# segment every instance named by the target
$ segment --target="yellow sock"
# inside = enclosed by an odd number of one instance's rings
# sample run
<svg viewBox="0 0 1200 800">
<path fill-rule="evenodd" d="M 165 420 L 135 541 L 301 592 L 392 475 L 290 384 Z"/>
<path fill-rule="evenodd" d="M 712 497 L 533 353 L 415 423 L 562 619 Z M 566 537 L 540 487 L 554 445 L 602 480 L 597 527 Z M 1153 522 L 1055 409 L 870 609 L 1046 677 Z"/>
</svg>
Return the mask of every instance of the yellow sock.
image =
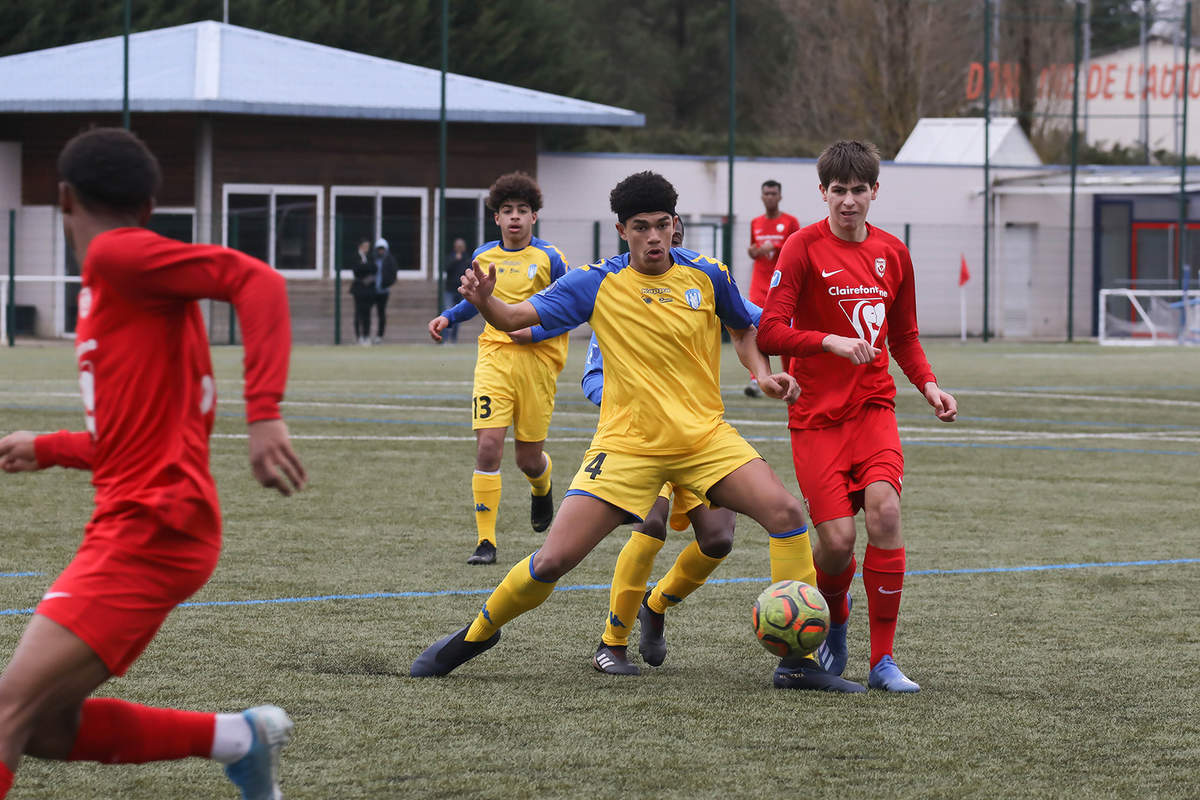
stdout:
<svg viewBox="0 0 1200 800">
<path fill-rule="evenodd" d="M 770 534 L 769 549 L 772 583 L 784 580 L 795 580 L 816 586 L 816 573 L 807 527 L 775 534 Z"/>
<path fill-rule="evenodd" d="M 552 462 L 547 452 L 542 454 L 545 456 L 545 468 L 541 475 L 533 479 L 527 475 L 525 476 L 531 485 L 532 489 L 532 494 L 536 496 L 544 496 L 551 490 L 551 480 Z"/>
<path fill-rule="evenodd" d="M 553 591 L 556 581 L 543 581 L 535 577 L 532 570 L 532 555 L 515 565 L 487 599 L 465 637 L 467 641 L 477 642 L 488 639 L 502 626 L 519 615 L 536 607 L 546 600 Z"/>
<path fill-rule="evenodd" d="M 806 526 L 795 530 L 769 535 L 769 551 L 772 583 L 784 580 L 795 580 L 816 586 L 816 571 L 812 556 L 810 541 Z M 815 656 L 810 654 L 802 658 L 815 661 Z"/>
<path fill-rule="evenodd" d="M 610 646 L 626 646 L 631 626 L 636 616 L 653 568 L 654 559 L 663 546 L 664 542 L 639 531 L 633 531 L 618 556 L 610 590 L 610 613 L 601 641 Z"/>
<path fill-rule="evenodd" d="M 496 544 L 496 525 L 501 494 L 501 476 L 499 472 L 491 473 L 475 471 L 472 477 L 472 490 L 475 507 L 475 518 L 479 544 L 486 540 Z"/>
<path fill-rule="evenodd" d="M 647 601 L 647 606 L 657 613 L 664 613 L 666 609 L 680 602 L 705 583 L 708 577 L 724 559 L 709 557 L 700 550 L 698 544 L 693 540 L 679 555 L 668 573 L 658 582 Z"/>
</svg>

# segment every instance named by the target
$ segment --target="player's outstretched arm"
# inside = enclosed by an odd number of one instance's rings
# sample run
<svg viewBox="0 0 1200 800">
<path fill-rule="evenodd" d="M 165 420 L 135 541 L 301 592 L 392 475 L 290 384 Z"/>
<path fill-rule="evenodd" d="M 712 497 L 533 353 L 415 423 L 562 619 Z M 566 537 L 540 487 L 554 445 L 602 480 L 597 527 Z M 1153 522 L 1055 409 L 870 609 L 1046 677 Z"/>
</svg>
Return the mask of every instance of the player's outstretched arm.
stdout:
<svg viewBox="0 0 1200 800">
<path fill-rule="evenodd" d="M 799 397 L 800 389 L 794 377 L 787 373 L 771 373 L 768 358 L 759 350 L 756 339 L 756 330 L 753 326 L 745 329 L 728 329 L 736 351 L 742 364 L 756 377 L 759 387 L 767 396 L 785 401 L 790 404 Z"/>
<path fill-rule="evenodd" d="M 539 315 L 533 305 L 526 300 L 516 304 L 508 304 L 494 297 L 493 292 L 496 282 L 496 272 L 494 264 L 489 266 L 488 272 L 484 272 L 476 260 L 469 271 L 463 274 L 459 293 L 476 307 L 488 323 L 499 330 L 507 332 L 533 326 L 540 323 Z"/>
<path fill-rule="evenodd" d="M 865 340 L 829 334 L 822 341 L 822 347 L 826 351 L 849 360 L 856 365 L 866 365 L 875 359 L 881 351 Z"/>
<path fill-rule="evenodd" d="M 27 471 L 39 470 L 34 445 L 35 434 L 27 431 L 17 431 L 0 438 L 0 469 L 12 473 Z"/>
<path fill-rule="evenodd" d="M 936 417 L 943 422 L 956 422 L 957 410 L 957 403 L 955 398 L 950 394 L 940 389 L 937 383 L 930 381 L 924 385 L 923 392 L 925 397 L 933 409 Z"/>
<path fill-rule="evenodd" d="M 291 446 L 286 425 L 282 419 L 256 421 L 249 424 L 249 453 L 252 471 L 257 481 L 266 488 L 274 488 L 286 496 L 302 489 L 308 480 L 303 466 Z"/>
<path fill-rule="evenodd" d="M 18 431 L 0 439 L 0 469 L 10 472 L 32 471 L 56 466 L 91 471 L 94 454 L 94 443 L 90 433 L 83 431 L 74 432 L 62 430 L 57 432 L 38 435 L 25 431 Z"/>
</svg>

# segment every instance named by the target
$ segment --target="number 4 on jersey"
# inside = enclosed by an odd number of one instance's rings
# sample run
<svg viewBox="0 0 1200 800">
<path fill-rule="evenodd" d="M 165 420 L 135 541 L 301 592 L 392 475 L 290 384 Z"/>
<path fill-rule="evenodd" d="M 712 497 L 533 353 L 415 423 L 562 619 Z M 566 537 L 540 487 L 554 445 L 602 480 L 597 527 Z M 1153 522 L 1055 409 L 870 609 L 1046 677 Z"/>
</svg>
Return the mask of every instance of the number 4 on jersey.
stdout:
<svg viewBox="0 0 1200 800">
<path fill-rule="evenodd" d="M 589 474 L 594 481 L 601 472 L 603 464 L 607 454 L 602 452 L 594 457 L 582 470 Z"/>
</svg>

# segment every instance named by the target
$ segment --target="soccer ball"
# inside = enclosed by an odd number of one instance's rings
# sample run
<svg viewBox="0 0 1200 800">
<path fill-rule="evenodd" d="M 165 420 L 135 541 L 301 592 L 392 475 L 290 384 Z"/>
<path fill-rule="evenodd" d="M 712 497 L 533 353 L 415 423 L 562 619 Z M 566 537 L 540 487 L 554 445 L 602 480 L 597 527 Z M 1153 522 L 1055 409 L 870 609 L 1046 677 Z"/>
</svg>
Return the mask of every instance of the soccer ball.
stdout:
<svg viewBox="0 0 1200 800">
<path fill-rule="evenodd" d="M 815 587 L 799 581 L 786 580 L 773 583 L 762 592 L 753 604 L 752 617 L 755 634 L 766 649 L 775 655 L 782 657 L 806 655 L 815 651 L 824 640 L 830 624 L 829 609 L 823 597 Z"/>
</svg>

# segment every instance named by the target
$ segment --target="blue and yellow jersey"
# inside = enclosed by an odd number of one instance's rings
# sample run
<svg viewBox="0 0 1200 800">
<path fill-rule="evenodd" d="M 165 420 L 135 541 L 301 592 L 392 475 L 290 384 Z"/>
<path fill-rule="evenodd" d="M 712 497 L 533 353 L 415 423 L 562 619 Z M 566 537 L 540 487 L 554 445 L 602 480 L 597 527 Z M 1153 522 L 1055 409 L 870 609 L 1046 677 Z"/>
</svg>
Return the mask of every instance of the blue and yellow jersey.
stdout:
<svg viewBox="0 0 1200 800">
<path fill-rule="evenodd" d="M 558 248 L 534 236 L 528 246 L 517 250 L 506 250 L 499 240 L 485 243 L 472 254 L 486 274 L 491 265 L 496 266 L 497 280 L 493 295 L 508 304 L 518 303 L 549 286 L 568 272 L 568 261 Z M 497 330 L 488 323 L 478 337 L 479 357 L 505 345 L 531 348 L 543 360 L 558 370 L 562 369 L 567 356 L 568 337 L 564 334 L 526 345 L 515 345 L 507 333 Z M 464 299 L 457 305 L 443 313 L 452 324 L 473 318 L 479 311 Z"/>
<path fill-rule="evenodd" d="M 602 402 L 604 377 L 603 355 L 598 343 L 595 332 L 591 337 L 586 355 L 583 375 L 581 381 L 581 387 L 586 398 L 594 404 L 600 406 Z M 757 326 L 762 314 L 762 309 L 743 296 L 742 301 L 753 324 Z M 629 257 L 627 252 L 621 256 L 627 266 Z"/>
<path fill-rule="evenodd" d="M 720 325 L 742 330 L 753 324 L 728 268 L 716 260 L 682 248 L 671 248 L 672 267 L 661 276 L 646 275 L 628 266 L 627 258 L 613 258 L 573 270 L 545 290 L 529 298 L 539 316 L 541 324 L 549 328 L 574 327 L 586 321 L 593 327 L 605 364 L 601 412 L 593 447 L 619 452 L 666 454 L 688 452 L 701 448 L 723 418 L 724 408 L 720 393 Z"/>
</svg>

